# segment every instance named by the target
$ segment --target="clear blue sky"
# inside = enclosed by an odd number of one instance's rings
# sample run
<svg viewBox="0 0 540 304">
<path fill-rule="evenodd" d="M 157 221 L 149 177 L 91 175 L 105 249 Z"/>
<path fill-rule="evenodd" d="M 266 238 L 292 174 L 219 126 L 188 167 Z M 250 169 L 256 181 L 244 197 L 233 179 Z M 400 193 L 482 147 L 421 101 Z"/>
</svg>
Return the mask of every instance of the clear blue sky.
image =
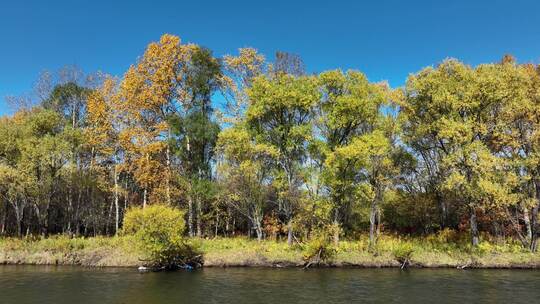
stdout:
<svg viewBox="0 0 540 304">
<path fill-rule="evenodd" d="M 8 112 L 3 99 L 4 95 L 16 95 L 29 91 L 41 70 L 56 70 L 65 64 L 76 64 L 88 73 L 99 70 L 120 76 L 143 52 L 146 45 L 164 33 L 178 34 L 183 41 L 194 42 L 211 48 L 217 56 L 234 53 L 238 47 L 253 46 L 270 58 L 278 50 L 296 53 L 302 56 L 310 73 L 335 68 L 362 70 L 372 81 L 387 80 L 394 86 L 402 86 L 408 74 L 452 56 L 471 64 L 496 61 L 505 53 L 513 53 L 520 62 L 540 62 L 540 1 L 497 1 L 412 1 L 291 1 L 194 1 L 40 1 L 0 1 L 0 115 Z"/>
</svg>

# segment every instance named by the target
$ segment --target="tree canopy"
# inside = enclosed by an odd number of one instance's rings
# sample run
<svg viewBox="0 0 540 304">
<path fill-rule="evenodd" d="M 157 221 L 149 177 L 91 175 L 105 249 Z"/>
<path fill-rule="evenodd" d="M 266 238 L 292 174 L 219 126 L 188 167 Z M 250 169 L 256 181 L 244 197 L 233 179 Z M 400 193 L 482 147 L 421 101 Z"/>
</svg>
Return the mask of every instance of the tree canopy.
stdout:
<svg viewBox="0 0 540 304">
<path fill-rule="evenodd" d="M 289 244 L 315 239 L 355 238 L 365 232 L 374 246 L 380 233 L 427 234 L 446 229 L 468 232 L 472 247 L 491 236 L 514 238 L 531 250 L 536 250 L 540 231 L 538 216 L 540 205 L 540 70 L 537 64 L 519 64 L 511 55 L 498 62 L 471 66 L 451 58 L 410 75 L 402 89 L 371 81 L 360 71 L 332 70 L 310 75 L 299 55 L 279 51 L 271 62 L 252 48 L 240 48 L 237 55 L 215 56 L 209 48 L 183 42 L 176 36 L 167 34 L 151 44 L 121 78 L 64 73 L 70 77 L 44 77 L 39 83 L 39 95 L 31 107 L 22 103 L 15 115 L 0 117 L 0 234 L 11 235 L 64 233 L 80 235 L 117 234 L 122 227 L 125 212 L 131 208 L 166 205 L 186 211 L 175 213 L 169 222 L 181 217 L 187 224 L 186 234 L 199 237 L 243 235 L 287 240 Z M 136 218 L 128 218 L 131 226 Z"/>
</svg>

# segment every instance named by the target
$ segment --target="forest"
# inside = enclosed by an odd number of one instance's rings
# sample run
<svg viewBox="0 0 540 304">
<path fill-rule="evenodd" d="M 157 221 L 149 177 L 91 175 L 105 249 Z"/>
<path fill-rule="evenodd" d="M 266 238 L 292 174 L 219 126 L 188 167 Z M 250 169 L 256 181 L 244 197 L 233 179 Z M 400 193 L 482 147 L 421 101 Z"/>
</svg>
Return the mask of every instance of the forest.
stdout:
<svg viewBox="0 0 540 304">
<path fill-rule="evenodd" d="M 204 238 L 244 236 L 258 240 L 280 240 L 289 244 L 325 235 L 334 243 L 367 235 L 372 244 L 383 234 L 423 236 L 447 230 L 466 234 L 473 248 L 484 238 L 514 240 L 528 250 L 536 252 L 540 235 L 540 66 L 533 63 L 519 63 L 510 55 L 505 55 L 500 61 L 472 66 L 452 58 L 411 73 L 403 87 L 393 88 L 385 82 L 371 82 L 361 71 L 338 69 L 309 74 L 300 56 L 280 51 L 270 60 L 253 48 L 240 48 L 237 54 L 217 58 L 210 49 L 194 44 L 181 42 L 179 37 L 165 33 L 158 42 L 152 42 L 121 78 L 101 73 L 86 74 L 73 66 L 54 72 L 44 72 L 37 81 L 32 95 L 9 98 L 15 114 L 0 117 L 0 236 L 112 236 L 121 232 L 126 211 L 137 206 L 165 205 L 184 210 L 187 236 Z"/>
</svg>

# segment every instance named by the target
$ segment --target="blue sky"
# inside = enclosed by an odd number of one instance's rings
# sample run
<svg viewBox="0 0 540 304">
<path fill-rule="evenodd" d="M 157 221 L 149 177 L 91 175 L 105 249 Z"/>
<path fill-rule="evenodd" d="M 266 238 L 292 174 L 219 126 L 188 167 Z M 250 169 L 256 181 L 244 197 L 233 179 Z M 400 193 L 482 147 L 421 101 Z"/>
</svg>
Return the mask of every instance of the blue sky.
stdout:
<svg viewBox="0 0 540 304">
<path fill-rule="evenodd" d="M 402 86 L 408 74 L 452 56 L 471 64 L 496 61 L 505 53 L 513 53 L 520 62 L 540 62 L 540 1 L 486 1 L 390 1 L 280 1 L 156 1 L 41 1 L 0 1 L 0 115 L 8 113 L 3 97 L 7 95 L 17 95 L 30 91 L 39 73 L 44 70 L 55 70 L 67 64 L 76 64 L 88 73 L 98 70 L 120 76 L 143 52 L 146 45 L 164 33 L 178 34 L 183 41 L 197 43 L 212 49 L 216 55 L 234 54 L 239 47 L 252 46 L 271 58 L 277 49 L 300 54 L 309 72 L 316 72 L 337 68 L 362 70 L 372 81 L 387 80 L 394 86 Z"/>
</svg>

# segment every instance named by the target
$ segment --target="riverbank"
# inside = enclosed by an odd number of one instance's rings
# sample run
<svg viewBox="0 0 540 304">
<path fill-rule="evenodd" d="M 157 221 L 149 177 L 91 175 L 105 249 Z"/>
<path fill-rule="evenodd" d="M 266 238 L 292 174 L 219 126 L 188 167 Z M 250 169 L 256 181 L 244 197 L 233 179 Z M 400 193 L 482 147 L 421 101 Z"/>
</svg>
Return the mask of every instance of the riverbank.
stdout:
<svg viewBox="0 0 540 304">
<path fill-rule="evenodd" d="M 441 241 L 440 237 L 414 238 L 406 239 L 389 236 L 382 236 L 379 241 L 375 251 L 368 251 L 367 238 L 363 237 L 356 241 L 342 241 L 336 249 L 335 257 L 324 266 L 337 267 L 401 267 L 399 255 L 404 249 L 411 252 L 410 267 L 481 268 L 540 268 L 540 253 L 532 253 L 528 252 L 515 243 L 498 244 L 494 242 L 482 242 L 478 248 L 472 249 L 464 243 Z M 0 264 L 72 265 L 99 267 L 111 266 L 120 267 L 135 267 L 140 265 L 141 253 L 136 250 L 134 240 L 129 237 L 113 237 L 69 238 L 62 235 L 49 238 L 32 240 L 28 239 L 0 238 Z M 300 267 L 304 265 L 305 250 L 301 245 L 289 246 L 283 242 L 267 241 L 259 242 L 245 238 L 220 238 L 197 241 L 204 255 L 205 267 Z"/>
</svg>

